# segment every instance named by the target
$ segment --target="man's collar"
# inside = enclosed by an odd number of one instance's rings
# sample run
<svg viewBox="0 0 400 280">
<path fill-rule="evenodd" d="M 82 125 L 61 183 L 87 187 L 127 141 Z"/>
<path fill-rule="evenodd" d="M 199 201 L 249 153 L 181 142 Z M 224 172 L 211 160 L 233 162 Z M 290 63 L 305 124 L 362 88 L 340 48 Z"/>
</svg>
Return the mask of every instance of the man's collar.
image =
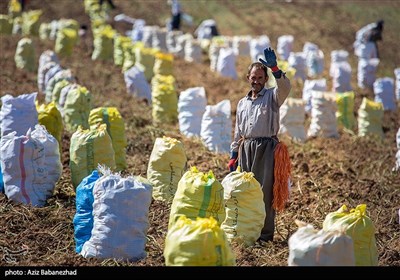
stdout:
<svg viewBox="0 0 400 280">
<path fill-rule="evenodd" d="M 259 96 L 263 96 L 265 93 L 266 92 L 266 88 L 264 87 L 262 90 L 257 93 L 257 97 Z M 248 98 L 251 98 L 252 96 L 252 91 L 250 90 L 247 95 Z"/>
</svg>

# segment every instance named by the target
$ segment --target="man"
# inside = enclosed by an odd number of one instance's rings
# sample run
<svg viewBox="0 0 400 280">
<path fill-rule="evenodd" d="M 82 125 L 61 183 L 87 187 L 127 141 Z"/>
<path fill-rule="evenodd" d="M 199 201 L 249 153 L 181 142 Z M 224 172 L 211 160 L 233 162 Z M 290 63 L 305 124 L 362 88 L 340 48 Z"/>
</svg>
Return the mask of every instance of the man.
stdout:
<svg viewBox="0 0 400 280">
<path fill-rule="evenodd" d="M 261 63 L 257 62 L 252 63 L 249 67 L 247 76 L 251 89 L 238 103 L 237 108 L 234 139 L 231 145 L 231 158 L 228 165 L 231 171 L 234 171 L 239 164 L 241 171 L 253 172 L 257 180 L 261 185 L 263 191 L 266 214 L 264 225 L 260 235 L 260 240 L 265 241 L 273 241 L 275 226 L 275 210 L 282 210 L 284 205 L 288 198 L 288 182 L 290 170 L 290 164 L 285 146 L 279 142 L 277 136 L 279 129 L 279 108 L 284 102 L 289 94 L 291 88 L 290 81 L 282 71 L 278 68 L 275 53 L 271 48 L 264 49 L 265 60 L 260 58 Z M 267 67 L 271 69 L 276 81 L 277 86 L 266 90 L 265 85 L 268 80 L 268 76 Z"/>
<path fill-rule="evenodd" d="M 384 20 L 378 20 L 377 22 L 371 23 L 365 26 L 356 32 L 356 40 L 353 45 L 355 50 L 355 53 L 358 57 L 370 59 L 371 58 L 379 58 L 379 54 L 377 41 L 381 41 L 382 39 L 383 28 L 384 24 Z M 370 51 L 368 45 L 374 46 Z M 367 49 L 367 51 L 364 50 Z"/>
<path fill-rule="evenodd" d="M 168 4 L 171 5 L 171 13 L 172 17 L 171 24 L 171 30 L 180 30 L 181 18 L 181 6 L 178 0 L 172 0 L 168 1 Z"/>
</svg>

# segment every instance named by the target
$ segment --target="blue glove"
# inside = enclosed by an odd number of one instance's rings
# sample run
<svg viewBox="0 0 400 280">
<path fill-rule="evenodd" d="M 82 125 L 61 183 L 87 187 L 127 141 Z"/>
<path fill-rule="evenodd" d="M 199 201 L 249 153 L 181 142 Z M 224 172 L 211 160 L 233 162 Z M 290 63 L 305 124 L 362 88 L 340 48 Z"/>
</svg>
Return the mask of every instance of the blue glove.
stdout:
<svg viewBox="0 0 400 280">
<path fill-rule="evenodd" d="M 266 66 L 270 68 L 275 72 L 273 68 L 277 67 L 277 59 L 274 50 L 273 50 L 270 48 L 265 48 L 264 51 L 265 60 L 261 58 L 259 58 L 259 61 Z M 276 71 L 279 70 L 278 68 Z"/>
</svg>

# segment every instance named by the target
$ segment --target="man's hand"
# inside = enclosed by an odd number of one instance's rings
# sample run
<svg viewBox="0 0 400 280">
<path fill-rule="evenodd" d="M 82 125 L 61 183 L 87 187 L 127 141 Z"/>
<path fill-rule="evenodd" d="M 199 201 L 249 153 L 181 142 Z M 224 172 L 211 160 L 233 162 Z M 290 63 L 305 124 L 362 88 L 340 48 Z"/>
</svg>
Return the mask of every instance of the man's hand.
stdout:
<svg viewBox="0 0 400 280">
<path fill-rule="evenodd" d="M 259 58 L 259 61 L 264 65 L 270 68 L 274 72 L 278 71 L 279 69 L 277 66 L 277 60 L 275 52 L 270 48 L 265 48 L 264 51 L 265 60 L 261 58 Z"/>
<path fill-rule="evenodd" d="M 231 159 L 229 161 L 228 165 L 229 169 L 231 172 L 236 170 L 237 168 L 237 161 L 238 153 L 236 152 L 232 152 L 231 155 Z"/>
</svg>

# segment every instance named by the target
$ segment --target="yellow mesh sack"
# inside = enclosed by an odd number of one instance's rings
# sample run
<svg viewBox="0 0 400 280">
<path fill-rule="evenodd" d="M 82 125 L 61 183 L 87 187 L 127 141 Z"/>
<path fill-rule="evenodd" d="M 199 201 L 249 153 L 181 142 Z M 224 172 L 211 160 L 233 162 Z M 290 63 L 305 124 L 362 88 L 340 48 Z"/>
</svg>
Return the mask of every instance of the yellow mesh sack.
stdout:
<svg viewBox="0 0 400 280">
<path fill-rule="evenodd" d="M 93 170 L 97 169 L 98 165 L 99 164 L 103 165 L 113 171 L 116 167 L 115 163 L 114 152 L 110 136 L 107 132 L 107 124 L 101 124 L 95 128 L 85 129 L 79 126 L 76 132 L 72 134 L 70 146 L 70 162 L 69 164 L 71 172 L 72 183 L 74 187 L 78 186 L 82 180 L 82 179 L 91 174 Z"/>
<path fill-rule="evenodd" d="M 355 122 L 354 111 L 354 101 L 355 95 L 353 91 L 348 91 L 350 92 L 338 93 L 337 94 L 337 99 L 336 97 L 337 107 L 336 117 L 337 119 L 338 125 L 344 127 L 345 129 L 352 130 L 354 129 Z"/>
<path fill-rule="evenodd" d="M 22 7 L 20 1 L 16 0 L 9 0 L 8 7 L 8 13 L 10 17 L 14 18 L 20 16 L 21 16 L 22 12 Z"/>
<path fill-rule="evenodd" d="M 374 266 L 378 265 L 378 255 L 377 251 L 374 226 L 370 218 L 366 214 L 366 204 L 359 204 L 356 208 L 349 211 L 344 204 L 338 211 L 330 213 L 327 215 L 323 223 L 323 230 L 330 231 L 345 229 L 347 234 L 352 238 L 354 244 L 355 266 Z"/>
<path fill-rule="evenodd" d="M 0 34 L 9 35 L 13 34 L 12 33 L 13 25 L 13 19 L 7 15 L 0 14 Z"/>
<path fill-rule="evenodd" d="M 377 138 L 381 140 L 384 136 L 382 125 L 383 115 L 384 117 L 384 111 L 383 104 L 381 103 L 370 100 L 368 98 L 364 97 L 358 111 L 358 136 L 364 137 L 365 136 L 372 136 Z"/>
<path fill-rule="evenodd" d="M 224 199 L 224 190 L 222 185 L 215 177 L 212 171 L 205 173 L 199 171 L 195 165 L 186 172 L 184 174 L 178 184 L 177 190 L 171 206 L 169 221 L 169 228 L 175 223 L 180 216 L 186 216 L 186 217 L 194 220 L 198 217 L 203 218 L 214 217 L 220 225 L 225 218 Z"/>
<path fill-rule="evenodd" d="M 115 154 L 116 171 L 120 171 L 126 168 L 126 151 L 127 141 L 125 133 L 125 124 L 123 119 L 121 115 L 116 107 L 100 107 L 91 110 L 89 116 L 89 125 L 95 127 L 100 124 L 107 124 L 107 131 L 111 138 L 113 147 Z"/>
<path fill-rule="evenodd" d="M 39 36 L 40 21 L 39 20 L 43 12 L 40 10 L 30 10 L 22 13 L 22 17 L 23 21 L 22 26 L 22 34 L 26 36 L 30 35 L 35 36 Z"/>
<path fill-rule="evenodd" d="M 92 100 L 91 94 L 86 87 L 78 85 L 78 86 L 73 88 L 69 91 L 64 104 L 63 111 L 63 119 L 66 130 L 72 133 L 74 133 L 79 126 L 81 126 L 86 129 L 89 128 L 88 118 L 92 107 Z"/>
<path fill-rule="evenodd" d="M 128 42 L 124 42 L 122 46 L 124 59 L 122 67 L 122 72 L 124 72 L 128 70 L 135 65 L 136 61 L 135 53 L 136 48 L 143 47 L 143 42 L 140 41 L 132 43 L 132 41 Z"/>
<path fill-rule="evenodd" d="M 36 59 L 35 50 L 33 42 L 30 38 L 23 38 L 18 41 L 18 42 L 14 58 L 16 65 L 17 68 L 25 70 L 30 72 L 34 72 L 36 69 Z"/>
<path fill-rule="evenodd" d="M 129 37 L 116 34 L 114 37 L 114 47 L 113 52 L 114 64 L 118 66 L 123 66 L 124 62 L 124 50 L 123 46 L 124 44 L 128 44 L 132 45 L 132 41 Z"/>
<path fill-rule="evenodd" d="M 105 60 L 113 60 L 113 53 L 114 49 L 113 44 L 113 39 L 115 34 L 115 30 L 111 27 L 108 25 L 105 26 L 97 29 L 94 33 L 94 49 L 91 58 L 93 60 L 98 60 L 96 59 Z"/>
<path fill-rule="evenodd" d="M 147 81 L 151 81 L 154 75 L 153 68 L 154 68 L 155 58 L 155 54 L 159 52 L 159 50 L 154 48 L 140 47 L 136 48 L 135 49 L 135 56 L 136 60 L 135 64 L 143 71 Z"/>
<path fill-rule="evenodd" d="M 60 149 L 60 154 L 61 156 L 62 144 L 63 124 L 62 117 L 60 112 L 57 108 L 55 102 L 51 102 L 48 104 L 38 104 L 38 101 L 36 101 L 36 107 L 38 114 L 38 120 L 39 124 L 44 125 L 49 133 L 58 141 Z"/>
<path fill-rule="evenodd" d="M 164 255 L 166 266 L 235 266 L 235 257 L 224 233 L 219 227 L 217 222 L 213 217 L 207 218 L 197 218 L 195 221 L 182 215 L 178 220 L 168 231 L 165 242 Z"/>
<path fill-rule="evenodd" d="M 175 86 L 175 78 L 171 75 L 167 76 L 161 75 L 155 75 L 151 81 L 152 95 L 152 117 L 155 124 L 168 122 L 172 124 L 177 122 L 178 118 L 178 95 Z"/>
<path fill-rule="evenodd" d="M 240 172 L 240 167 L 237 170 L 228 174 L 221 183 L 224 189 L 225 210 L 226 216 L 225 220 L 221 223 L 221 228 L 226 234 L 230 242 L 234 241 L 238 243 L 243 243 L 247 246 L 253 245 L 260 236 L 261 231 L 264 225 L 264 221 L 266 216 L 265 205 L 263 199 L 263 193 L 259 182 L 254 178 L 254 174 L 251 172 Z"/>
<path fill-rule="evenodd" d="M 164 53 L 158 52 L 160 53 L 156 53 L 155 57 L 155 61 L 153 69 L 154 74 L 156 75 L 158 74 L 167 76 L 168 75 L 173 75 L 173 56 L 172 54 Z"/>
<path fill-rule="evenodd" d="M 153 191 L 152 195 L 155 200 L 165 201 L 171 203 L 177 189 L 178 183 L 185 171 L 187 159 L 182 142 L 174 138 L 164 136 L 164 137 L 156 139 L 150 157 L 147 170 L 147 177 L 153 187 Z"/>
<path fill-rule="evenodd" d="M 60 55 L 63 56 L 71 56 L 75 45 L 78 43 L 78 33 L 75 29 L 69 28 L 64 28 L 59 30 L 58 31 L 56 37 L 55 48 L 55 52 Z"/>
</svg>

